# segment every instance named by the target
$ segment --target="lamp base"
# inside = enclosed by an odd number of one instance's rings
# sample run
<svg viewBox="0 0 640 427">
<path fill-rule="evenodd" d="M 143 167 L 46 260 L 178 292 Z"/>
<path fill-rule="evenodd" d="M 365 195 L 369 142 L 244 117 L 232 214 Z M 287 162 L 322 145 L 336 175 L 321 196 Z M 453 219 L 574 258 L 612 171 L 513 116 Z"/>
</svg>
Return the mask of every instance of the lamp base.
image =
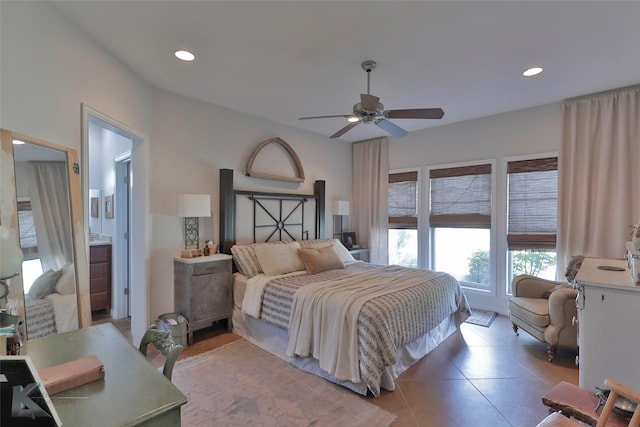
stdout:
<svg viewBox="0 0 640 427">
<path fill-rule="evenodd" d="M 185 242 L 185 250 L 194 249 L 199 249 L 199 217 L 185 217 L 184 220 Z"/>
<path fill-rule="evenodd" d="M 180 257 L 183 258 L 193 258 L 203 256 L 203 250 L 201 249 L 188 249 L 186 250 L 182 250 L 181 253 Z"/>
</svg>

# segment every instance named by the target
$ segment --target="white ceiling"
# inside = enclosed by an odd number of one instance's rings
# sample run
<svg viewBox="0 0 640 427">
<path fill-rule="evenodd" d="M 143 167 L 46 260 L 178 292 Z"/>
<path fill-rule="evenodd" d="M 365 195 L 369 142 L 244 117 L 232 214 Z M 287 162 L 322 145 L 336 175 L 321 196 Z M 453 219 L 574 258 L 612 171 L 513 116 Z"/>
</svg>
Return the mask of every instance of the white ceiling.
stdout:
<svg viewBox="0 0 640 427">
<path fill-rule="evenodd" d="M 347 123 L 341 118 L 298 121 L 297 117 L 334 114 L 350 114 L 353 106 L 366 91 L 366 75 L 360 65 L 363 60 L 375 60 L 378 64 L 371 77 L 371 93 L 380 97 L 386 109 L 442 107 L 446 113 L 442 120 L 392 120 L 409 131 L 501 113 L 622 87 L 640 84 L 640 1 L 530 1 L 491 1 L 282 1 L 55 1 L 57 8 L 153 86 L 329 137 Z M 377 126 L 360 124 L 340 138 L 345 141 L 357 141 L 385 134 Z M 178 47 L 194 51 L 197 61 L 183 64 L 172 56 Z M 538 64 L 546 69 L 539 77 L 523 78 L 522 70 Z"/>
</svg>

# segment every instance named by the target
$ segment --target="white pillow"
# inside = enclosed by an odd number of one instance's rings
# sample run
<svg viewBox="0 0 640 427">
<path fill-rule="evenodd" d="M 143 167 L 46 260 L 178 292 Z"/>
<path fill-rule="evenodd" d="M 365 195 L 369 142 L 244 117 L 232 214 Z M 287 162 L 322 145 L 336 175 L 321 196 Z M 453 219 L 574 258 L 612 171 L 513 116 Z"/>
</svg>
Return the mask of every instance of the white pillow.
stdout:
<svg viewBox="0 0 640 427">
<path fill-rule="evenodd" d="M 300 247 L 299 242 L 290 242 L 292 243 L 278 245 L 268 244 L 256 244 L 255 248 L 255 252 L 263 272 L 268 276 L 274 276 L 292 272 L 306 270 L 297 252 Z"/>
<path fill-rule="evenodd" d="M 334 247 L 339 257 L 343 263 L 347 263 L 356 261 L 352 254 L 349 251 L 341 242 L 339 239 L 334 239 Z"/>
<path fill-rule="evenodd" d="M 35 280 L 29 289 L 28 296 L 33 299 L 42 299 L 46 296 L 55 291 L 55 287 L 58 280 L 62 274 L 62 270 L 49 270 L 44 273 Z"/>
<path fill-rule="evenodd" d="M 58 280 L 55 287 L 56 292 L 62 295 L 67 295 L 71 294 L 76 293 L 74 264 L 71 261 L 62 267 L 62 275 Z"/>
</svg>

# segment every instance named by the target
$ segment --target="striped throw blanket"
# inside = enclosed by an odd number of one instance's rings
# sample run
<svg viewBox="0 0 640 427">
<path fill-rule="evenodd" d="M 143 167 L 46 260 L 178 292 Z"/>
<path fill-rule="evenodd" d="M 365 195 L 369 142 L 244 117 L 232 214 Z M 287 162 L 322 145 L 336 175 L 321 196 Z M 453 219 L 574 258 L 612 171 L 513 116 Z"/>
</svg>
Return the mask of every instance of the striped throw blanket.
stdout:
<svg viewBox="0 0 640 427">
<path fill-rule="evenodd" d="M 364 381 L 373 395 L 379 396 L 381 379 L 385 368 L 397 362 L 397 348 L 416 339 L 435 327 L 453 313 L 469 313 L 467 301 L 457 280 L 448 274 L 395 266 L 386 267 L 363 263 L 356 263 L 347 266 L 344 270 L 332 270 L 313 275 L 291 275 L 272 279 L 259 291 L 261 307 L 258 314 L 261 319 L 288 330 L 295 343 L 289 346 L 290 353 L 305 354 L 304 343 L 312 340 L 307 352 L 317 358 L 325 352 L 325 363 L 320 359 L 321 367 L 329 372 L 337 373 L 353 382 Z M 339 336 L 346 341 L 345 351 L 332 354 L 331 339 Z M 349 299 L 352 310 L 331 305 L 336 302 Z M 329 301 L 324 306 L 303 302 L 307 298 Z M 328 330 L 322 328 L 322 321 L 315 321 L 324 317 L 333 323 Z M 351 288 L 352 296 L 346 299 L 346 291 L 340 290 L 341 284 Z M 309 317 L 311 312 L 325 313 Z M 308 329 L 310 323 L 317 333 Z M 318 289 L 324 290 L 314 297 Z M 337 328 L 342 328 L 336 336 Z"/>
</svg>

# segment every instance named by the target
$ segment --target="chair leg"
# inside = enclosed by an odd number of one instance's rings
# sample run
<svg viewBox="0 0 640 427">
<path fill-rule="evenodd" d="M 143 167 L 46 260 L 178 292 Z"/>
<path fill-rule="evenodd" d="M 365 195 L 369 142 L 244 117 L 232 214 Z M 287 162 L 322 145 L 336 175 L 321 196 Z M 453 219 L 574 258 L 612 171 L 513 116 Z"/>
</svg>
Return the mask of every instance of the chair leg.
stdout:
<svg viewBox="0 0 640 427">
<path fill-rule="evenodd" d="M 514 323 L 512 323 L 512 328 L 515 334 L 518 335 L 519 335 L 518 330 L 518 326 Z"/>
<path fill-rule="evenodd" d="M 551 362 L 553 361 L 556 355 L 557 350 L 557 346 L 553 345 L 548 345 L 547 347 L 548 361 Z"/>
</svg>

